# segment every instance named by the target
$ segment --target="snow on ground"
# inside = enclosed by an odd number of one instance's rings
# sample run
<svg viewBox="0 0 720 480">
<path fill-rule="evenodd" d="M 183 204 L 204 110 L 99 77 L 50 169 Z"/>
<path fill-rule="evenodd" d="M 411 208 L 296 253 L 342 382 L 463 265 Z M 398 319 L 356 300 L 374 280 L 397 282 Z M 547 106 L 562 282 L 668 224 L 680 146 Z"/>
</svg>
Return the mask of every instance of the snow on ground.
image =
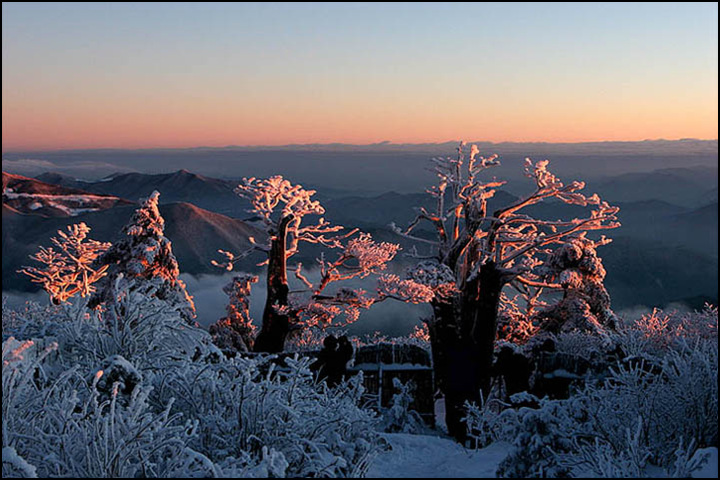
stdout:
<svg viewBox="0 0 720 480">
<path fill-rule="evenodd" d="M 700 469 L 692 474 L 693 478 L 718 478 L 718 449 L 713 447 L 707 448 L 701 450 L 702 453 L 708 453 L 708 459 Z"/>
<path fill-rule="evenodd" d="M 373 461 L 367 473 L 368 478 L 483 478 L 495 478 L 495 473 L 500 462 L 507 456 L 510 446 L 506 443 L 498 442 L 480 450 L 473 450 L 464 448 L 449 438 L 427 435 L 399 434 L 382 434 L 392 448 L 379 454 Z M 708 448 L 701 451 L 709 454 L 708 459 L 701 468 L 693 473 L 693 478 L 718 478 L 718 448 Z M 649 473 L 653 476 L 665 478 L 665 474 L 660 468 Z"/>
<path fill-rule="evenodd" d="M 391 446 L 390 450 L 380 453 L 374 460 L 367 473 L 367 477 L 406 478 L 441 478 L 445 477 L 458 478 L 494 478 L 498 463 L 508 454 L 509 444 L 497 443 L 480 450 L 472 450 L 464 448 L 451 439 L 428 435 L 396 434 L 383 434 L 385 438 Z"/>
</svg>

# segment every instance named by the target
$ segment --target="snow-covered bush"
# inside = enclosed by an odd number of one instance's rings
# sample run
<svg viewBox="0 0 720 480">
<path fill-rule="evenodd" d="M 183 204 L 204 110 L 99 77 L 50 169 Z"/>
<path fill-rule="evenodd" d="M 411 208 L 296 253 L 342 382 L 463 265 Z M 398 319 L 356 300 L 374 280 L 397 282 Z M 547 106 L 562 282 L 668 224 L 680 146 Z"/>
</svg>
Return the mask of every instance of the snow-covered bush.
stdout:
<svg viewBox="0 0 720 480">
<path fill-rule="evenodd" d="M 370 411 L 360 408 L 363 391 L 361 376 L 356 376 L 332 389 L 316 384 L 309 368 L 311 359 L 297 357 L 284 359 L 284 365 L 278 366 L 269 358 L 236 358 L 215 364 L 193 363 L 182 369 L 168 370 L 159 374 L 157 382 L 160 402 L 177 397 L 176 407 L 188 417 L 198 419 L 198 435 L 191 444 L 195 450 L 201 452 L 224 471 L 235 471 L 237 463 L 244 464 L 249 457 L 259 461 L 272 451 L 279 453 L 287 464 L 285 472 L 288 476 L 347 476 L 359 474 L 378 447 L 378 437 L 374 430 L 376 419 Z"/>
<path fill-rule="evenodd" d="M 589 385 L 577 395 L 589 406 L 589 425 L 597 436 L 616 448 L 624 444 L 628 418 L 641 420 L 643 437 L 651 453 L 653 461 L 666 466 L 681 440 L 687 445 L 691 440 L 702 446 L 715 445 L 717 441 L 718 376 L 717 343 L 688 346 L 685 350 L 672 352 L 660 363 L 655 365 L 641 361 L 637 363 L 619 365 L 613 368 L 609 377 L 599 385 Z"/>
<path fill-rule="evenodd" d="M 58 310 L 50 309 L 46 321 L 54 325 L 52 338 L 59 346 L 47 339 L 19 341 L 11 337 L 3 344 L 3 420 L 4 476 L 19 476 L 35 471 L 39 475 L 84 476 L 192 476 L 201 477 L 360 476 L 379 446 L 375 414 L 362 408 L 362 376 L 356 376 L 332 389 L 316 383 L 307 358 L 287 358 L 282 365 L 271 357 L 227 359 L 211 346 L 207 333 L 197 331 L 151 292 L 118 286 L 117 301 L 100 311 L 88 310 L 82 302 L 71 303 Z"/>
<path fill-rule="evenodd" d="M 180 425 L 178 414 L 171 414 L 171 403 L 157 412 L 151 410 L 148 403 L 149 388 L 139 386 L 131 391 L 126 402 L 119 401 L 121 384 L 115 382 L 109 395 L 104 396 L 97 387 L 105 372 L 99 371 L 89 379 L 84 378 L 79 368 L 71 368 L 52 379 L 47 376 L 45 370 L 47 357 L 55 346 L 40 351 L 33 341 L 20 342 L 12 338 L 3 343 L 3 476 L 25 476 L 34 471 L 40 476 L 101 477 L 172 476 L 177 462 L 181 462 L 186 448 L 185 444 L 193 431 L 190 425 Z M 5 453 L 11 461 L 5 462 Z"/>
<path fill-rule="evenodd" d="M 510 442 L 514 447 L 498 469 L 498 475 L 513 477 L 553 476 L 586 473 L 596 476 L 643 476 L 649 464 L 665 468 L 667 475 L 686 475 L 703 463 L 697 448 L 717 446 L 718 373 L 717 309 L 708 307 L 700 313 L 665 313 L 657 311 L 634 324 L 622 326 L 607 345 L 607 339 L 581 333 L 565 333 L 553 337 L 559 352 L 580 356 L 599 364 L 604 358 L 607 363 L 601 376 L 588 375 L 568 399 L 560 400 L 538 399 L 526 394 L 513 395 L 509 406 L 496 400 L 481 406 L 468 405 L 465 421 L 471 438 L 481 447 L 496 441 Z M 518 404 L 535 404 L 533 408 L 511 408 Z"/>
<path fill-rule="evenodd" d="M 98 319 L 100 325 L 90 325 L 85 329 L 83 342 L 87 349 L 92 349 L 92 354 L 99 359 L 105 359 L 114 355 L 121 355 L 141 369 L 157 369 L 163 367 L 167 362 L 183 360 L 195 354 L 196 349 L 211 344 L 207 332 L 187 323 L 176 309 L 158 297 L 154 286 L 146 284 L 137 284 L 135 280 L 127 280 L 120 274 L 112 287 L 112 300 L 104 305 L 104 309 Z"/>
<path fill-rule="evenodd" d="M 687 312 L 667 311 L 655 309 L 652 313 L 645 315 L 638 319 L 621 324 L 616 339 L 624 354 L 631 357 L 654 358 L 661 357 L 669 351 L 681 347 L 684 341 L 696 342 L 717 341 L 718 335 L 718 312 L 717 307 L 707 305 L 702 311 Z"/>
<path fill-rule="evenodd" d="M 34 377 L 38 367 L 51 352 L 57 349 L 57 344 L 52 344 L 47 348 L 40 350 L 32 340 L 19 341 L 11 337 L 3 342 L 2 351 L 2 437 L 3 447 L 13 447 L 17 441 L 19 435 L 26 431 L 32 411 L 25 408 L 28 400 L 38 400 L 37 392 L 38 388 Z M 8 451 L 9 456 L 12 452 Z"/>
<path fill-rule="evenodd" d="M 560 462 L 568 467 L 577 470 L 585 471 L 594 477 L 607 478 L 640 478 L 645 477 L 644 471 L 650 454 L 647 447 L 642 440 L 642 424 L 638 423 L 634 433 L 628 428 L 626 431 L 627 441 L 622 444 L 627 448 L 621 450 L 596 437 L 593 443 L 587 443 L 577 446 L 577 450 L 571 454 L 560 456 Z"/>
<path fill-rule="evenodd" d="M 50 319 L 62 312 L 62 308 L 58 306 L 45 304 L 45 305 L 32 301 L 28 301 L 19 309 L 13 309 L 8 306 L 6 297 L 3 297 L 2 321 L 3 337 L 3 341 L 7 340 L 11 336 L 15 338 L 23 340 L 35 337 L 46 337 L 53 334 L 51 332 L 55 324 Z"/>
<path fill-rule="evenodd" d="M 466 424 L 471 448 L 483 448 L 497 441 L 510 441 L 515 435 L 517 428 L 517 420 L 518 410 L 506 407 L 510 406 L 494 398 L 483 402 L 479 405 L 472 403 L 466 403 L 466 415 L 463 420 Z M 533 401 L 539 400 L 530 394 L 516 394 L 513 398 L 519 401 L 529 398 Z"/>
<path fill-rule="evenodd" d="M 3 447 L 2 452 L 2 478 L 37 478 L 37 469 L 19 456 L 14 448 L 10 447 Z"/>
<path fill-rule="evenodd" d="M 427 429 L 420 415 L 416 411 L 409 409 L 414 399 L 413 394 L 415 389 L 415 385 L 411 380 L 403 384 L 398 378 L 393 378 L 393 386 L 397 392 L 393 396 L 391 406 L 383 411 L 381 428 L 386 432 L 397 433 L 411 433 L 418 434 L 426 431 Z"/>
<path fill-rule="evenodd" d="M 568 476 L 571 471 L 556 458 L 558 454 L 571 451 L 573 434 L 582 413 L 576 409 L 574 403 L 548 400 L 541 403 L 540 408 L 532 408 L 524 407 L 519 410 L 517 416 L 502 415 L 500 420 L 506 423 L 503 429 L 506 439 L 511 441 L 513 446 L 508 455 L 500 464 L 497 471 L 498 477 L 516 478 L 541 477 L 555 478 Z"/>
</svg>

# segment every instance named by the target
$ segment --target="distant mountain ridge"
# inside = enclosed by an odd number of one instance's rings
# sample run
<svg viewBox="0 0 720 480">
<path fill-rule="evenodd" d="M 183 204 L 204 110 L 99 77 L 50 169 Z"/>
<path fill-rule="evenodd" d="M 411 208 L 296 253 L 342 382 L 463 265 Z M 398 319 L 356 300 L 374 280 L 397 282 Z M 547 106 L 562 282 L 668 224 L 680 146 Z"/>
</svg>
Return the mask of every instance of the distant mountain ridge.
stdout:
<svg viewBox="0 0 720 480">
<path fill-rule="evenodd" d="M 707 166 L 695 166 L 691 168 L 672 168 L 660 169 L 644 173 L 629 173 L 598 181 L 591 182 L 590 187 L 602 193 L 603 197 L 616 202 L 638 201 L 652 199 L 662 200 L 686 206 L 699 206 L 709 198 L 713 190 L 717 192 L 718 169 Z"/>
<path fill-rule="evenodd" d="M 499 149 L 515 153 L 531 150 L 535 151 L 544 150 L 560 153 L 605 153 L 610 151 L 616 154 L 657 153 L 673 154 L 678 153 L 718 153 L 718 139 L 704 139 L 686 138 L 673 140 L 663 139 L 650 139 L 638 141 L 594 141 L 580 142 L 504 141 L 496 142 L 485 140 L 465 140 L 466 145 L 476 144 L 482 150 Z M 386 141 L 364 144 L 353 144 L 340 142 L 274 145 L 241 145 L 178 147 L 167 148 L 163 147 L 130 149 L 112 148 L 73 149 L 57 150 L 57 152 L 77 153 L 85 152 L 109 153 L 118 151 L 137 152 L 176 152 L 225 151 L 233 150 L 244 151 L 274 150 L 347 151 L 416 151 L 429 152 L 438 151 L 444 154 L 450 154 L 460 143 L 460 139 L 441 142 L 401 143 Z M 9 151 L 4 153 L 12 157 L 30 153 L 48 153 L 46 152 L 15 152 Z"/>
<path fill-rule="evenodd" d="M 439 156 L 455 156 L 458 141 L 428 144 L 396 144 L 385 142 L 369 145 L 294 145 L 286 146 L 123 150 L 119 149 L 50 151 L 42 152 L 4 152 L 3 157 L 3 170 L 28 176 L 35 176 L 51 170 L 74 178 L 94 180 L 103 179 L 116 172 L 141 172 L 145 174 L 163 174 L 183 168 L 204 176 L 234 180 L 244 177 L 263 177 L 282 175 L 296 183 L 328 189 L 342 190 L 359 195 L 377 195 L 390 191 L 405 193 L 420 192 L 436 178 L 428 169 L 431 158 Z M 718 159 L 717 140 L 690 140 L 676 141 L 655 140 L 642 142 L 595 142 L 558 144 L 538 142 L 517 143 L 509 142 L 477 142 L 482 155 L 500 154 L 501 165 L 486 173 L 510 181 L 509 190 L 515 194 L 521 194 L 527 182 L 522 173 L 523 162 L 527 156 L 535 160 L 550 159 L 552 172 L 567 180 L 580 179 L 590 182 L 629 173 L 693 165 L 717 167 Z"/>
<path fill-rule="evenodd" d="M 205 209 L 237 218 L 247 216 L 248 203 L 239 198 L 233 191 L 237 183 L 196 174 L 183 169 L 171 173 L 161 174 L 117 173 L 96 181 L 86 181 L 74 179 L 66 175 L 48 172 L 37 176 L 36 179 L 84 189 L 89 192 L 107 195 L 116 195 L 124 198 L 137 199 L 146 197 L 155 190 L 161 193 L 161 203 L 188 202 Z"/>
<path fill-rule="evenodd" d="M 607 286 L 620 307 L 639 305 L 659 305 L 686 298 L 717 298 L 717 201 L 701 206 L 686 206 L 653 197 L 637 200 L 611 201 L 621 208 L 619 215 L 622 227 L 608 234 L 617 241 L 599 250 L 608 270 Z M 166 220 L 166 234 L 171 240 L 182 271 L 191 274 L 222 273 L 210 265 L 210 260 L 218 258 L 217 249 L 240 252 L 248 246 L 248 237 L 264 238 L 264 230 L 256 228 L 247 210 L 249 205 L 232 192 L 236 182 L 194 174 L 184 169 L 165 174 L 115 173 L 97 181 L 83 181 L 67 175 L 46 173 L 30 180 L 58 192 L 81 192 L 85 194 L 135 200 L 157 190 L 161 192 L 161 212 Z M 110 241 L 116 236 L 135 208 L 129 201 L 100 211 L 82 213 L 71 219 L 55 215 L 40 216 L 40 212 L 31 210 L 19 211 L 3 197 L 3 283 L 6 289 L 26 290 L 32 286 L 15 272 L 40 245 L 46 245 L 57 230 L 70 223 L 83 221 L 92 227 L 91 237 Z M 319 186 L 318 196 L 326 210 L 325 217 L 334 224 L 360 228 L 372 234 L 376 240 L 399 243 L 405 253 L 414 243 L 393 233 L 387 225 L 392 221 L 405 228 L 414 217 L 418 206 L 432 207 L 434 200 L 425 193 L 388 192 L 375 195 L 342 195 L 342 190 L 335 190 L 327 196 Z M 699 187 L 697 183 L 718 181 L 710 176 L 713 169 L 660 169 L 659 177 L 670 176 L 666 189 L 688 184 L 688 191 L 704 195 L 711 189 Z M 573 218 L 587 211 L 581 207 L 554 202 L 534 205 L 526 212 L 543 219 Z M 647 177 L 632 175 L 624 177 L 626 191 L 664 192 L 641 184 L 654 179 L 654 173 Z M 490 201 L 490 211 L 516 200 L 517 196 L 500 189 Z M 294 260 L 311 266 L 321 249 L 308 244 Z M 256 271 L 259 257 L 250 257 L 237 267 L 241 270 Z M 401 272 L 410 260 L 401 253 L 395 267 Z M 424 238 L 433 235 L 427 226 L 418 226 L 417 235 Z M 608 196 L 594 182 L 586 190 Z M 427 245 L 417 245 L 421 254 L 429 253 Z M 45 182 L 57 182 L 60 186 Z"/>
</svg>

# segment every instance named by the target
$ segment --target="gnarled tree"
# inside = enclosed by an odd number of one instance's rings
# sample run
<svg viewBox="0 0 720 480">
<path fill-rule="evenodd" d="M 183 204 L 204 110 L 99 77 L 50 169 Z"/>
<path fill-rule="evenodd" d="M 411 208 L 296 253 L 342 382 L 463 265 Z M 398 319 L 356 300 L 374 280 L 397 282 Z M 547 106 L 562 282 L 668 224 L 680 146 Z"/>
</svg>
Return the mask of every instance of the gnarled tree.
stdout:
<svg viewBox="0 0 720 480">
<path fill-rule="evenodd" d="M 262 244 L 251 238 L 251 248 L 238 254 L 220 251 L 227 258 L 222 263 L 213 261 L 214 265 L 232 270 L 235 263 L 255 251 L 262 251 L 268 257 L 260 265 L 267 264 L 267 296 L 263 312 L 261 329 L 254 341 L 254 350 L 258 352 L 281 352 L 288 336 L 291 332 L 307 327 L 328 325 L 341 315 L 348 324 L 356 320 L 362 310 L 390 295 L 369 296 L 364 290 L 340 288 L 328 295 L 329 286 L 338 282 L 365 277 L 382 271 L 400 248 L 395 244 L 374 242 L 368 233 L 350 238 L 359 231 L 355 229 L 342 233 L 345 227 L 332 225 L 321 216 L 326 212 L 318 201 L 311 199 L 316 192 L 291 183 L 279 175 L 267 179 L 248 178 L 234 190 L 237 194 L 251 201 L 252 207 L 250 211 L 260 217 L 266 228 L 270 244 Z M 338 251 L 336 261 L 327 261 L 324 255 L 318 260 L 320 268 L 320 280 L 314 284 L 303 274 L 301 262 L 293 266 L 295 277 L 304 285 L 303 289 L 291 292 L 288 283 L 288 260 L 299 251 L 301 242 L 319 244 Z M 306 216 L 319 216 L 314 223 L 302 224 Z"/>
<path fill-rule="evenodd" d="M 554 261 L 541 268 L 552 255 L 554 246 L 587 241 L 586 232 L 617 227 L 616 215 L 618 208 L 610 206 L 596 195 L 587 196 L 580 192 L 585 185 L 577 180 L 566 185 L 547 169 L 548 161 L 533 162 L 527 158 L 524 174 L 534 182 L 534 192 L 492 212 L 488 212 L 488 201 L 505 182 L 496 180 L 484 181 L 479 178 L 480 173 L 499 164 L 497 156 L 482 157 L 474 144 L 467 159 L 461 145 L 455 158 L 433 159 L 438 184 L 427 191 L 435 198 L 435 210 L 420 208 L 414 220 L 405 230 L 392 225 L 398 234 L 431 246 L 432 250 L 416 268 L 409 270 L 409 282 L 429 287 L 434 293 L 432 298 L 433 318 L 428 322 L 437 382 L 445 396 L 447 424 L 450 434 L 462 440 L 466 435 L 462 421 L 465 401 L 480 402 L 480 392 L 489 393 L 493 355 L 497 332 L 498 311 L 504 286 L 511 285 L 523 292 L 531 306 L 543 289 L 567 287 L 556 268 L 550 268 Z M 528 207 L 549 199 L 590 208 L 586 217 L 566 220 L 541 220 L 524 213 Z M 413 235 L 413 230 L 421 221 L 431 224 L 437 237 L 431 240 Z M 573 288 L 572 294 L 592 290 L 590 282 L 583 288 Z M 591 249 L 610 241 L 602 237 L 592 243 Z"/>
</svg>

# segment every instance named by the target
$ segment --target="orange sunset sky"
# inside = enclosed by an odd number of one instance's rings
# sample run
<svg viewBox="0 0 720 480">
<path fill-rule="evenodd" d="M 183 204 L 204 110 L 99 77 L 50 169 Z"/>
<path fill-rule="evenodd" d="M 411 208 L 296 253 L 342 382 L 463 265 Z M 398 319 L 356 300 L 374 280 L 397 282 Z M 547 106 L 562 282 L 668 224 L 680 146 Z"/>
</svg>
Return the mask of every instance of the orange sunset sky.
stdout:
<svg viewBox="0 0 720 480">
<path fill-rule="evenodd" d="M 3 4 L 2 151 L 111 147 L 132 148 L 319 143 L 430 142 L 464 138 L 493 141 L 528 141 L 567 142 L 661 138 L 718 138 L 718 4 L 232 4 Z"/>
</svg>

